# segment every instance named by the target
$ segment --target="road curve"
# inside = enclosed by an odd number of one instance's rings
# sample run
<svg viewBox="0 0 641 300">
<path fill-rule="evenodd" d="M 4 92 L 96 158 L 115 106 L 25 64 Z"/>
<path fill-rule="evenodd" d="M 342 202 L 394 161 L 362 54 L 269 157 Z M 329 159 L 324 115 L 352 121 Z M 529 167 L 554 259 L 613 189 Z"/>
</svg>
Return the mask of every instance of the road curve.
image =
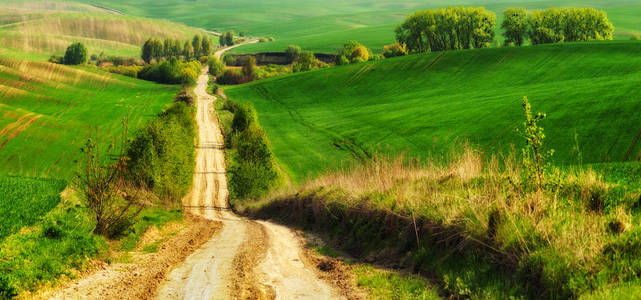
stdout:
<svg viewBox="0 0 641 300">
<path fill-rule="evenodd" d="M 199 145 L 197 149 L 197 163 L 192 190 L 189 196 L 184 199 L 183 204 L 185 210 L 212 220 L 221 221 L 224 229 L 187 258 L 184 263 L 173 270 L 160 287 L 157 294 L 158 299 L 332 299 L 341 298 L 332 287 L 318 277 L 315 268 L 305 258 L 301 239 L 291 229 L 268 222 L 257 222 L 238 217 L 229 210 L 227 185 L 225 169 L 224 141 L 213 106 L 215 98 L 207 93 L 208 76 L 204 70 L 194 91 L 197 96 L 197 122 L 199 130 Z M 217 57 L 223 53 L 216 53 Z"/>
</svg>

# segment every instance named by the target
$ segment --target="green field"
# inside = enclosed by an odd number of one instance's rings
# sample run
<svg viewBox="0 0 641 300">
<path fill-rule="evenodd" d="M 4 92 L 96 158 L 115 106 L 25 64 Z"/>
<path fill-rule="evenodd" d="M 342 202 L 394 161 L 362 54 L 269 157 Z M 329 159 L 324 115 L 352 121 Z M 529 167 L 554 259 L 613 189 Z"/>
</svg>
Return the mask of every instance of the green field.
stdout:
<svg viewBox="0 0 641 300">
<path fill-rule="evenodd" d="M 523 96 L 528 96 L 535 111 L 547 112 L 548 118 L 541 123 L 546 131 L 548 145 L 556 150 L 554 161 L 562 164 L 591 163 L 633 160 L 638 158 L 641 102 L 638 98 L 641 88 L 641 42 L 603 42 L 597 43 L 548 45 L 517 48 L 498 48 L 415 55 L 326 69 L 265 80 L 227 89 L 227 94 L 232 100 L 253 102 L 258 112 L 259 120 L 269 135 L 276 157 L 295 180 L 312 176 L 357 154 L 380 152 L 404 152 L 409 155 L 423 157 L 448 153 L 454 143 L 467 140 L 489 153 L 508 150 L 510 144 L 521 144 L 514 131 L 523 121 L 521 102 Z"/>
<path fill-rule="evenodd" d="M 38 179 L 19 177 L 0 177 L 0 193 L 4 199 L 12 199 L 12 201 L 0 201 L 0 241 L 7 236 L 18 231 L 24 226 L 28 226 L 39 220 L 40 216 L 45 214 L 56 206 L 60 200 L 59 194 L 66 187 L 66 182 L 62 180 L 48 179 Z"/>
<path fill-rule="evenodd" d="M 159 20 L 113 14 L 108 11 L 84 4 L 71 3 L 64 5 L 53 1 L 49 7 L 40 2 L 36 1 L 21 5 L 7 3 L 0 3 L 0 56 L 7 57 L 41 60 L 47 60 L 52 54 L 63 55 L 67 47 L 74 42 L 82 42 L 87 46 L 90 54 L 98 54 L 134 57 L 139 57 L 141 45 L 150 37 L 167 38 L 184 40 L 189 39 L 196 34 L 205 34 L 202 30 L 163 20 Z"/>
<path fill-rule="evenodd" d="M 10 59 L 0 59 L 0 131 L 0 160 L 2 164 L 0 175 L 4 174 L 67 179 L 76 171 L 74 161 L 81 156 L 80 150 L 92 130 L 98 129 L 102 144 L 108 144 L 121 130 L 121 119 L 126 115 L 130 115 L 130 127 L 134 129 L 142 125 L 147 120 L 153 117 L 171 102 L 179 87 L 161 85 L 118 75 L 91 70 L 44 63 Z"/>
<path fill-rule="evenodd" d="M 151 0 L 130 1 L 120 0 L 81 0 L 84 2 L 117 9 L 127 14 L 155 18 L 161 18 L 205 29 L 245 31 L 251 36 L 272 36 L 276 38 L 275 42 L 243 46 L 234 51 L 239 52 L 282 51 L 290 44 L 298 44 L 304 48 L 320 52 L 334 52 L 347 40 L 357 40 L 379 52 L 384 44 L 388 44 L 394 41 L 393 29 L 410 13 L 419 9 L 444 7 L 458 5 L 484 6 L 497 13 L 497 24 L 500 24 L 503 10 L 509 7 L 525 7 L 529 9 L 569 6 L 602 8 L 606 10 L 611 21 L 616 29 L 615 38 L 627 39 L 632 32 L 641 32 L 641 19 L 637 18 L 641 10 L 641 1 L 616 0 L 612 1 L 575 1 L 571 0 L 553 1 L 508 1 L 486 0 L 477 1 L 465 0 L 448 1 L 438 0 L 406 0 L 402 1 L 374 0 L 361 1 L 321 0 L 300 1 L 292 0 L 264 1 L 260 2 L 248 0 L 205 0 L 201 1 Z"/>
</svg>

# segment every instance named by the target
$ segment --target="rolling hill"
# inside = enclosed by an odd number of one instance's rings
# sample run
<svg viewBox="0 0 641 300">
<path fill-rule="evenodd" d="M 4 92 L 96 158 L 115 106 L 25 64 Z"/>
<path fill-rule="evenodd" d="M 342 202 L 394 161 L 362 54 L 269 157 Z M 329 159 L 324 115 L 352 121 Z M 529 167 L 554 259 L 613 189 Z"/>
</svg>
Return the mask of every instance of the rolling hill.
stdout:
<svg viewBox="0 0 641 300">
<path fill-rule="evenodd" d="M 171 102 L 179 87 L 162 85 L 113 74 L 40 62 L 0 58 L 0 131 L 0 159 L 3 163 L 0 171 L 0 175 L 20 175 L 67 179 L 75 170 L 75 160 L 81 155 L 80 149 L 91 131 L 98 128 L 102 144 L 108 144 L 121 130 L 121 119 L 126 115 L 130 115 L 130 127 L 134 129 L 143 124 L 145 120 L 153 117 Z"/>
<path fill-rule="evenodd" d="M 438 156 L 450 152 L 454 144 L 467 140 L 488 153 L 507 152 L 511 145 L 522 143 L 514 131 L 523 121 L 521 102 L 523 96 L 529 97 L 535 111 L 547 112 L 548 118 L 540 124 L 545 128 L 548 146 L 555 149 L 554 162 L 561 164 L 592 163 L 634 160 L 639 158 L 641 120 L 637 114 L 641 109 L 641 42 L 602 42 L 547 45 L 517 48 L 498 48 L 421 54 L 326 69 L 265 80 L 229 88 L 226 93 L 232 100 L 253 102 L 258 112 L 260 121 L 270 137 L 275 154 L 283 166 L 296 181 L 314 175 L 353 157 L 370 155 L 374 152 L 396 153 L 403 152 L 412 157 Z"/>
<path fill-rule="evenodd" d="M 90 54 L 100 54 L 139 57 L 141 45 L 150 37 L 181 39 L 188 39 L 195 34 L 206 34 L 202 30 L 167 21 L 120 15 L 111 11 L 84 4 L 77 6 L 36 6 L 32 5 L 10 6 L 0 12 L 0 55 L 20 58 L 44 60 L 53 54 L 63 55 L 67 46 L 74 42 L 83 42 L 88 48 Z"/>
<path fill-rule="evenodd" d="M 502 21 L 502 11 L 509 7 L 524 7 L 530 9 L 571 6 L 592 7 L 605 10 L 616 29 L 614 38 L 627 39 L 632 33 L 641 31 L 641 22 L 637 16 L 641 10 L 641 2 L 621 0 L 609 1 L 574 1 L 570 0 L 554 1 L 549 0 L 535 1 L 458 0 L 454 1 L 432 0 L 406 0 L 400 1 L 378 0 L 356 1 L 328 0 L 321 1 L 317 0 L 302 1 L 292 0 L 265 1 L 239 0 L 203 0 L 199 1 L 147 0 L 132 1 L 118 0 L 80 0 L 83 2 L 116 9 L 130 15 L 165 19 L 207 29 L 245 31 L 252 36 L 275 36 L 276 42 L 247 45 L 234 50 L 238 52 L 283 51 L 289 44 L 298 44 L 304 48 L 318 52 L 334 52 L 345 42 L 351 40 L 360 41 L 377 52 L 381 51 L 383 45 L 392 43 L 394 39 L 394 27 L 398 24 L 410 13 L 418 9 L 435 8 L 451 6 L 483 6 L 497 13 L 497 25 Z M 497 37 L 501 41 L 500 32 L 500 26 L 497 26 Z"/>
</svg>

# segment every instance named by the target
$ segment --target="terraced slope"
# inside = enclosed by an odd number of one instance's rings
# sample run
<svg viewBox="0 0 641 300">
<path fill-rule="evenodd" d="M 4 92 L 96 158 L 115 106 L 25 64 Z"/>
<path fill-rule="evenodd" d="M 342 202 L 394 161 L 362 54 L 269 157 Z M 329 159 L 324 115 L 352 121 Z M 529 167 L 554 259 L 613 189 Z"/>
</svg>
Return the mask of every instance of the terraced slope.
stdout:
<svg viewBox="0 0 641 300">
<path fill-rule="evenodd" d="M 398 153 L 405 152 L 409 155 L 423 157 L 448 153 L 452 145 L 466 139 L 490 153 L 506 152 L 513 143 L 521 143 L 513 130 L 522 123 L 521 98 L 528 95 L 535 110 L 549 113 L 542 125 L 546 130 L 549 146 L 557 150 L 554 158 L 557 163 L 590 163 L 639 159 L 641 144 L 641 95 L 641 42 L 604 42 L 602 43 L 551 45 L 517 48 L 500 48 L 424 54 L 333 68 L 270 79 L 227 89 L 227 95 L 234 100 L 253 102 L 259 114 L 259 119 L 270 137 L 275 154 L 296 181 L 324 170 L 354 156 L 363 157 L 377 151 Z"/>
<path fill-rule="evenodd" d="M 0 174 L 23 175 L 67 179 L 76 170 L 74 161 L 81 154 L 79 150 L 92 130 L 97 128 L 102 136 L 102 144 L 108 144 L 121 130 L 121 119 L 126 115 L 130 115 L 130 127 L 135 128 L 162 110 L 172 99 L 179 87 L 161 85 L 117 75 L 39 62 L 0 58 L 0 160 L 2 164 Z"/>
</svg>

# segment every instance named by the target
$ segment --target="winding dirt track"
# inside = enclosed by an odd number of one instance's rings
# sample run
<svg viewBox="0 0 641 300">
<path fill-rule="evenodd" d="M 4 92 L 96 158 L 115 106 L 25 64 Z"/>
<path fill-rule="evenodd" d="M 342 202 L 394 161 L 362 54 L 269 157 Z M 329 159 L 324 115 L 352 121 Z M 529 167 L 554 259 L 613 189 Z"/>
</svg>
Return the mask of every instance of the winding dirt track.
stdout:
<svg viewBox="0 0 641 300">
<path fill-rule="evenodd" d="M 199 131 L 199 146 L 197 150 L 197 165 L 191 195 L 182 202 L 185 209 L 211 220 L 222 221 L 223 229 L 170 273 L 156 294 L 159 299 L 326 299 L 340 298 L 335 289 L 319 278 L 314 267 L 305 257 L 300 238 L 288 228 L 268 222 L 257 222 L 238 217 L 230 211 L 227 200 L 228 194 L 225 171 L 224 140 L 213 108 L 214 98 L 205 91 L 209 80 L 205 72 L 199 78 L 195 92 L 197 96 L 197 120 Z"/>
</svg>

